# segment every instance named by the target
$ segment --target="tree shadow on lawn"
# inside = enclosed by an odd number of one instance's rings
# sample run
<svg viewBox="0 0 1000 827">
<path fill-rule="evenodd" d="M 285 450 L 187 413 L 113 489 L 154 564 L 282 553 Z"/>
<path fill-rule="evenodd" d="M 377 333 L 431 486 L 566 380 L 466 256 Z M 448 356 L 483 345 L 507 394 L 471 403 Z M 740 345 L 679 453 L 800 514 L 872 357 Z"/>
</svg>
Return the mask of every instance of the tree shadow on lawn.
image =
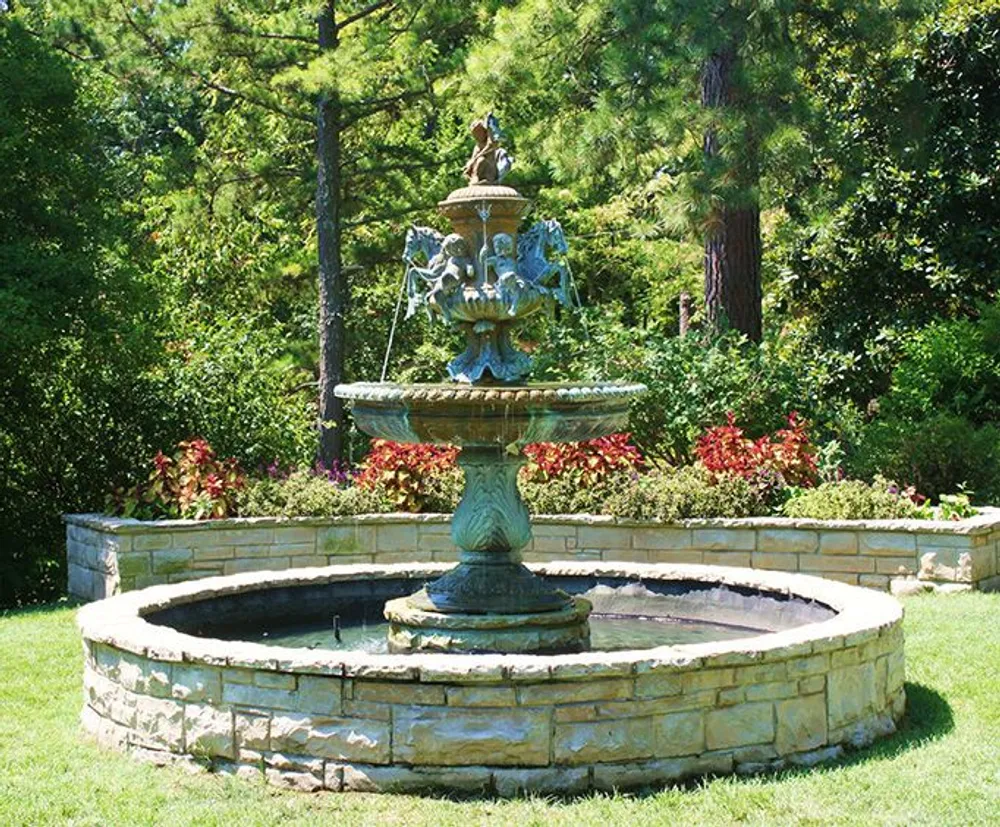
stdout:
<svg viewBox="0 0 1000 827">
<path fill-rule="evenodd" d="M 65 596 L 52 601 L 17 607 L 0 607 L 0 620 L 11 618 L 25 617 L 35 615 L 46 615 L 56 611 L 77 609 L 92 601 Z"/>
</svg>

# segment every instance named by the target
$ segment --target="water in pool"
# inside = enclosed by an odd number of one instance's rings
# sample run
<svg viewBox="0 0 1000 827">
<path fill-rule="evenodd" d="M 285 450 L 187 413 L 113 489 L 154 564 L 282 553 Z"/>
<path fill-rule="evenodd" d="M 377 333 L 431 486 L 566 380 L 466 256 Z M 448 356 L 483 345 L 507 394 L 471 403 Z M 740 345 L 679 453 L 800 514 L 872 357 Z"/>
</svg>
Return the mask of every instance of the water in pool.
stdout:
<svg viewBox="0 0 1000 827">
<path fill-rule="evenodd" d="M 751 628 L 668 617 L 645 617 L 595 614 L 590 616 L 591 638 L 590 650 L 607 651 L 650 648 L 659 646 L 729 640 L 759 634 L 761 630 Z M 319 624 L 315 623 L 279 626 L 268 630 L 240 634 L 242 639 L 267 645 L 375 653 L 387 653 L 388 622 L 342 626 L 338 642 L 331 618 L 329 623 Z"/>
</svg>

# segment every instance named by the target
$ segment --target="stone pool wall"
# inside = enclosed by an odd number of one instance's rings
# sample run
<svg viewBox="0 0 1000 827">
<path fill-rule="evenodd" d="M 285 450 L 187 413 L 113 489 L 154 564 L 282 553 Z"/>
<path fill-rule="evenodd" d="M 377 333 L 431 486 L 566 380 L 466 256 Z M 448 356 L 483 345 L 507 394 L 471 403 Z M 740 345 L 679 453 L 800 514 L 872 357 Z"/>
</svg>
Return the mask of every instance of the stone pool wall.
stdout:
<svg viewBox="0 0 1000 827">
<path fill-rule="evenodd" d="M 512 795 L 524 790 L 558 794 L 662 784 L 691 776 L 812 764 L 838 756 L 845 745 L 860 746 L 893 731 L 905 707 L 902 609 L 892 597 L 809 576 L 692 566 L 563 563 L 546 565 L 543 573 L 654 579 L 701 579 L 794 594 L 832 606 L 839 613 L 830 620 L 759 637 L 633 652 L 590 653 L 557 657 L 417 654 L 401 656 L 271 648 L 255 644 L 195 638 L 142 620 L 151 611 L 231 592 L 299 583 L 397 576 L 402 567 L 352 567 L 240 575 L 222 580 L 154 587 L 82 608 L 78 619 L 84 640 L 85 728 L 103 744 L 161 764 L 181 762 L 301 790 L 384 791 L 454 790 Z M 434 577 L 443 568 L 426 565 L 406 567 L 421 576 Z"/>
<path fill-rule="evenodd" d="M 887 590 L 892 579 L 912 577 L 930 583 L 962 584 L 980 589 L 1000 586 L 1000 509 L 990 508 L 973 518 L 959 522 L 901 521 L 823 521 L 774 518 L 691 520 L 678 524 L 638 523 L 591 515 L 533 517 L 534 540 L 523 556 L 529 563 L 562 560 L 714 564 L 816 574 L 833 580 Z M 313 519 L 246 518 L 211 521 L 134 521 L 93 514 L 66 515 L 69 595 L 88 601 L 149 586 L 223 574 L 344 563 L 414 563 L 456 560 L 448 516 L 403 514 Z"/>
</svg>

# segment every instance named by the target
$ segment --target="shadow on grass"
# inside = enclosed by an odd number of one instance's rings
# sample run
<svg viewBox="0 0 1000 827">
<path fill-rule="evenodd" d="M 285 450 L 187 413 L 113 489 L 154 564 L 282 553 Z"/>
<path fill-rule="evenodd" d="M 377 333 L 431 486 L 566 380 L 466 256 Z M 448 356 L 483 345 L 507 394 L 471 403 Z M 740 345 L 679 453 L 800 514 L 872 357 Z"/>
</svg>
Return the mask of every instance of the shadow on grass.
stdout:
<svg viewBox="0 0 1000 827">
<path fill-rule="evenodd" d="M 54 601 L 29 605 L 21 607 L 0 607 L 0 619 L 36 616 L 46 615 L 58 611 L 78 608 L 88 602 L 74 598 L 64 596 Z"/>
</svg>

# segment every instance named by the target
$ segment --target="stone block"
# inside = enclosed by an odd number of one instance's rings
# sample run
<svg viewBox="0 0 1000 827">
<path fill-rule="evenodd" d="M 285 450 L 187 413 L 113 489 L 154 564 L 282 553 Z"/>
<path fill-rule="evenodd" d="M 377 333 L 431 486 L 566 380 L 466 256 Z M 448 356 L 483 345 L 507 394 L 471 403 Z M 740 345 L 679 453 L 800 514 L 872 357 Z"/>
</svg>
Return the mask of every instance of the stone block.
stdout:
<svg viewBox="0 0 1000 827">
<path fill-rule="evenodd" d="M 359 761 L 376 764 L 389 763 L 391 742 L 389 725 L 385 722 L 344 718 L 323 719 L 305 715 L 283 714 L 272 717 L 270 733 L 272 751 L 296 753 L 341 761 Z"/>
<path fill-rule="evenodd" d="M 226 575 L 244 572 L 274 570 L 279 571 L 289 568 L 290 561 L 288 557 L 274 557 L 272 558 L 238 558 L 225 561 L 224 568 Z"/>
<path fill-rule="evenodd" d="M 164 575 L 186 571 L 193 558 L 193 552 L 188 548 L 170 548 L 151 552 L 151 566 L 153 574 Z"/>
<path fill-rule="evenodd" d="M 752 554 L 748 551 L 704 551 L 701 562 L 707 565 L 718 565 L 750 568 L 752 564 L 751 560 Z"/>
<path fill-rule="evenodd" d="M 314 526 L 278 526 L 273 529 L 273 541 L 275 545 L 285 545 L 306 546 L 314 550 L 316 546 L 317 530 Z"/>
<path fill-rule="evenodd" d="M 632 529 L 620 526 L 603 526 L 585 525 L 577 528 L 577 543 L 579 547 L 606 550 L 626 550 L 631 547 Z"/>
<path fill-rule="evenodd" d="M 516 769 L 499 769 L 493 771 L 493 783 L 497 794 L 502 797 L 514 797 L 529 793 L 562 797 L 570 795 L 582 794 L 587 790 L 589 782 L 589 770 L 585 767 L 553 767 L 545 769 L 522 770 Z"/>
<path fill-rule="evenodd" d="M 809 657 L 793 659 L 786 663 L 786 667 L 787 673 L 790 679 L 795 679 L 817 674 L 825 673 L 829 669 L 830 663 L 830 656 L 826 653 L 821 653 Z"/>
<path fill-rule="evenodd" d="M 622 764 L 612 764 L 598 765 L 594 767 L 593 782 L 595 788 L 606 791 L 665 785 L 693 776 L 712 774 L 727 774 L 733 771 L 733 763 L 731 755 L 709 755 L 701 757 L 687 757 L 633 762 Z"/>
<path fill-rule="evenodd" d="M 795 697 L 798 693 L 798 681 L 790 681 L 756 684 L 745 687 L 745 693 L 747 701 L 764 701 Z"/>
<path fill-rule="evenodd" d="M 279 788 L 303 792 L 316 792 L 324 788 L 324 781 L 314 773 L 290 770 L 280 770 L 269 766 L 265 771 L 265 778 L 268 784 Z"/>
<path fill-rule="evenodd" d="M 705 748 L 705 737 L 704 716 L 701 711 L 693 711 L 669 714 L 655 719 L 655 733 L 654 755 L 661 758 L 700 754 Z"/>
<path fill-rule="evenodd" d="M 775 706 L 777 723 L 775 741 L 775 745 L 779 754 L 798 752 L 815 749 L 825 744 L 827 739 L 827 716 L 826 699 L 821 693 L 809 696 L 778 701 Z"/>
<path fill-rule="evenodd" d="M 495 710 L 469 710 L 452 707 L 429 707 L 410 706 L 395 708 L 393 724 L 393 760 L 413 764 L 521 766 L 541 766 L 549 763 L 550 743 L 550 715 L 548 710 L 517 709 Z"/>
<path fill-rule="evenodd" d="M 133 551 L 145 551 L 160 550 L 168 548 L 173 545 L 173 536 L 169 532 L 157 531 L 142 534 L 138 534 L 133 537 L 132 546 Z"/>
<path fill-rule="evenodd" d="M 142 746 L 164 749 L 174 752 L 181 752 L 183 743 L 184 704 L 174 701 L 137 695 L 134 728 L 135 742 Z"/>
<path fill-rule="evenodd" d="M 693 543 L 692 533 L 690 529 L 683 529 L 662 527 L 638 528 L 632 529 L 632 547 L 637 549 L 658 550 L 691 550 Z"/>
<path fill-rule="evenodd" d="M 235 758 L 234 729 L 232 712 L 227 709 L 221 709 L 211 706 L 196 704 L 186 704 L 184 708 L 184 726 L 186 751 L 200 757 L 213 756 Z"/>
<path fill-rule="evenodd" d="M 860 544 L 859 549 L 860 553 L 878 556 L 914 556 L 916 552 L 916 539 L 914 535 L 906 532 L 871 532 L 865 531 L 859 533 Z"/>
<path fill-rule="evenodd" d="M 818 549 L 819 545 L 818 533 L 814 531 L 787 529 L 760 529 L 757 534 L 757 550 L 772 553 L 813 553 Z"/>
<path fill-rule="evenodd" d="M 531 550 L 536 552 L 557 553 L 565 553 L 567 549 L 565 537 L 534 537 L 530 546 Z M 452 543 L 451 547 L 454 547 Z"/>
<path fill-rule="evenodd" d="M 317 552 L 329 555 L 344 555 L 373 554 L 376 549 L 376 527 L 369 525 L 342 525 L 322 528 L 318 530 L 317 539 Z"/>
<path fill-rule="evenodd" d="M 151 563 L 149 553 L 142 551 L 125 553 L 118 556 L 118 571 L 121 576 L 133 577 L 137 575 L 147 575 L 151 573 Z"/>
<path fill-rule="evenodd" d="M 860 574 L 859 581 L 860 586 L 880 591 L 886 591 L 889 587 L 889 576 L 885 574 Z"/>
<path fill-rule="evenodd" d="M 703 562 L 703 552 L 699 550 L 660 550 L 647 552 L 635 551 L 631 552 L 632 556 L 646 554 L 649 562 L 674 564 L 691 563 L 697 564 Z M 646 562 L 646 559 L 639 556 L 629 557 L 627 552 L 622 552 L 622 561 Z M 604 559 L 608 559 L 606 555 Z"/>
<path fill-rule="evenodd" d="M 701 670 L 685 673 L 682 679 L 683 693 L 689 693 L 701 690 L 728 686 L 732 686 L 735 682 L 735 668 L 724 668 L 722 669 L 715 669 Z"/>
<path fill-rule="evenodd" d="M 261 671 L 253 672 L 253 683 L 257 686 L 270 689 L 293 690 L 296 688 L 296 675 L 278 672 Z"/>
<path fill-rule="evenodd" d="M 448 706 L 471 707 L 510 707 L 516 705 L 516 693 L 514 687 L 510 686 L 453 686 L 447 688 L 446 697 Z"/>
<path fill-rule="evenodd" d="M 828 676 L 828 725 L 831 730 L 843 727 L 856 721 L 875 709 L 877 692 L 874 663 L 866 663 L 831 671 Z"/>
<path fill-rule="evenodd" d="M 601 681 L 556 682 L 522 685 L 517 688 L 518 700 L 521 705 L 525 706 L 588 702 L 589 701 L 626 699 L 632 696 L 632 681 L 628 679 L 614 679 Z"/>
<path fill-rule="evenodd" d="M 252 685 L 225 682 L 223 686 L 222 701 L 227 703 L 260 708 L 290 710 L 297 709 L 299 701 L 298 695 L 295 691 L 287 690 L 269 689 Z"/>
<path fill-rule="evenodd" d="M 162 698 L 169 697 L 171 693 L 173 665 L 149 660 L 131 653 L 123 652 L 120 657 L 118 672 L 118 680 L 124 688 L 138 693 Z"/>
<path fill-rule="evenodd" d="M 787 571 L 793 572 L 798 570 L 798 562 L 799 556 L 796 554 L 790 554 L 763 552 L 754 552 L 751 559 L 753 568 L 757 568 L 766 570 Z"/>
<path fill-rule="evenodd" d="M 619 762 L 652 757 L 658 741 L 657 729 L 650 718 L 627 718 L 627 719 L 577 723 L 557 723 L 555 728 L 554 751 L 555 763 L 563 765 L 578 765 L 599 762 Z"/>
<path fill-rule="evenodd" d="M 824 531 L 820 533 L 819 548 L 820 553 L 836 555 L 841 554 L 857 554 L 859 549 L 858 538 L 856 532 L 846 531 Z"/>
<path fill-rule="evenodd" d="M 637 698 L 652 698 L 677 695 L 681 693 L 683 686 L 683 678 L 682 673 L 674 672 L 653 672 L 638 675 L 635 684 L 635 694 Z"/>
<path fill-rule="evenodd" d="M 428 684 L 364 681 L 354 680 L 353 700 L 383 703 L 434 705 L 444 705 L 446 701 L 445 696 L 445 686 L 438 684 Z"/>
<path fill-rule="evenodd" d="M 695 549 L 707 550 L 753 551 L 756 546 L 756 532 L 752 529 L 693 529 L 692 545 Z"/>
<path fill-rule="evenodd" d="M 402 766 L 372 766 L 361 764 L 327 764 L 327 788 L 355 792 L 417 793 L 443 789 L 458 793 L 483 793 L 490 787 L 491 769 L 484 767 L 463 767 L 459 768 L 441 767 L 413 768 Z M 335 775 L 339 775 L 339 786 L 334 786 L 332 780 Z"/>
<path fill-rule="evenodd" d="M 706 716 L 706 742 L 708 750 L 719 750 L 773 742 L 775 735 L 774 712 L 772 702 L 760 702 L 748 703 L 728 708 L 709 711 Z"/>
<path fill-rule="evenodd" d="M 862 556 L 828 556 L 819 554 L 801 555 L 799 559 L 799 569 L 803 572 L 812 572 L 871 573 L 875 571 L 875 560 L 870 557 Z"/>
<path fill-rule="evenodd" d="M 339 715 L 342 710 L 342 680 L 338 678 L 332 678 L 319 676 L 301 675 L 298 678 L 298 703 L 296 707 L 299 711 L 325 715 Z"/>
<path fill-rule="evenodd" d="M 270 745 L 270 715 L 262 715 L 244 712 L 237 712 L 234 716 L 234 723 L 235 741 L 240 749 L 261 750 L 268 750 Z"/>
<path fill-rule="evenodd" d="M 171 694 L 175 699 L 191 702 L 204 702 L 219 703 L 222 699 L 222 673 L 220 669 L 182 664 L 174 664 L 172 672 L 172 683 Z"/>
<path fill-rule="evenodd" d="M 396 524 L 389 523 L 378 525 L 376 531 L 376 552 L 401 552 L 405 551 L 413 552 L 418 549 L 417 525 L 404 523 Z"/>
</svg>

